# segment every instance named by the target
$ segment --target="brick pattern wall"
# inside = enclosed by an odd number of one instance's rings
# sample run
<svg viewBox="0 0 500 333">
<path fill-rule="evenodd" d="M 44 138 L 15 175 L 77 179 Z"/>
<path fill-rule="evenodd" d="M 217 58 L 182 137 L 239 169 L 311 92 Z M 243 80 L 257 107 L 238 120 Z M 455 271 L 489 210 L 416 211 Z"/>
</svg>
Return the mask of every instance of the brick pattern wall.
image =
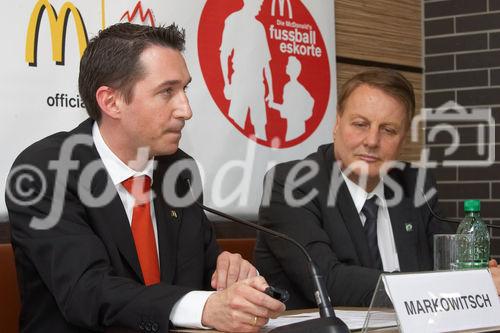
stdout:
<svg viewBox="0 0 500 333">
<path fill-rule="evenodd" d="M 446 216 L 459 218 L 463 216 L 463 199 L 480 199 L 482 204 L 482 216 L 488 222 L 500 225 L 500 145 L 496 145 L 500 138 L 500 0 L 423 0 L 424 26 L 425 93 L 424 104 L 426 108 L 438 108 L 448 101 L 454 101 L 464 107 L 467 113 L 466 117 L 458 117 L 459 111 L 448 108 L 442 108 L 445 114 L 452 115 L 448 121 L 428 121 L 425 129 L 427 145 L 430 149 L 431 158 L 441 163 L 435 171 L 443 209 Z M 477 144 L 480 136 L 487 143 L 491 142 L 495 155 L 492 166 L 458 166 L 444 167 L 442 162 L 446 160 L 486 160 L 489 154 L 486 144 Z M 430 134 L 438 123 L 446 123 L 452 126 L 458 135 L 460 142 L 456 151 L 446 153 L 445 149 L 452 144 L 452 134 L 444 130 L 440 131 L 432 138 Z M 491 252 L 493 257 L 500 260 L 500 230 L 493 230 L 492 235 Z M 493 123 L 487 121 L 487 108 L 491 108 Z M 479 115 L 486 120 L 473 119 L 473 115 Z"/>
</svg>

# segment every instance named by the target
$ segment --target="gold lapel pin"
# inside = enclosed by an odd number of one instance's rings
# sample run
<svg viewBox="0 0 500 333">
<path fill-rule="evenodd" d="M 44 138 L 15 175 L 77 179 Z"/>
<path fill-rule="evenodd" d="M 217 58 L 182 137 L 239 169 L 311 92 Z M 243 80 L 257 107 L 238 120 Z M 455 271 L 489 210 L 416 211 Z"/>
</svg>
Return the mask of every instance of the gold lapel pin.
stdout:
<svg viewBox="0 0 500 333">
<path fill-rule="evenodd" d="M 178 216 L 176 211 L 175 210 L 171 210 L 170 213 L 171 217 L 176 219 Z"/>
</svg>

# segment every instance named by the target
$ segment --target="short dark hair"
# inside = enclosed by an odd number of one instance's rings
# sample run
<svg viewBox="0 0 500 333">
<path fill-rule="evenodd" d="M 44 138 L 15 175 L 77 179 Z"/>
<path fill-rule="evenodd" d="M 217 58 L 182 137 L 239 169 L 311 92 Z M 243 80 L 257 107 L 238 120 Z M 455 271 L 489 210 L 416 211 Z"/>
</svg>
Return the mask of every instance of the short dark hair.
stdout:
<svg viewBox="0 0 500 333">
<path fill-rule="evenodd" d="M 410 125 L 415 113 L 415 97 L 412 84 L 402 75 L 396 71 L 389 69 L 372 69 L 357 74 L 347 81 L 343 86 L 338 98 L 338 106 L 337 111 L 340 115 L 342 114 L 347 100 L 354 90 L 361 85 L 365 84 L 379 89 L 398 100 L 405 106 L 407 113 L 408 126 Z"/>
<path fill-rule="evenodd" d="M 185 33 L 183 29 L 179 29 L 176 25 L 152 27 L 128 23 L 118 23 L 100 31 L 89 43 L 81 59 L 78 85 L 80 94 L 90 117 L 99 122 L 101 118 L 101 111 L 95 96 L 97 89 L 102 86 L 109 86 L 119 91 L 128 104 L 132 98 L 133 88 L 136 82 L 144 76 L 143 69 L 139 59 L 142 52 L 150 46 L 157 45 L 174 49 L 183 52 L 185 43 Z"/>
</svg>

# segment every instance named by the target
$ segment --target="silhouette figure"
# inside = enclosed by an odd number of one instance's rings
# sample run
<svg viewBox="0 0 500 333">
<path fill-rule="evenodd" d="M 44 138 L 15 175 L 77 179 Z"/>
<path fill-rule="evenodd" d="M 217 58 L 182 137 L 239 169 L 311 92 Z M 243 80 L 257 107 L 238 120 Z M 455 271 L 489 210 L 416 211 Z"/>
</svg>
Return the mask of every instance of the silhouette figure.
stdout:
<svg viewBox="0 0 500 333">
<path fill-rule="evenodd" d="M 226 99 L 230 100 L 229 116 L 243 129 L 248 112 L 250 112 L 250 119 L 255 131 L 255 136 L 260 139 L 267 140 L 265 128 L 267 122 L 266 107 L 266 100 L 273 100 L 272 77 L 269 63 L 271 56 L 264 27 L 256 18 L 260 11 L 263 0 L 244 0 L 243 8 L 227 17 L 224 28 L 220 50 L 220 59 L 225 86 L 224 93 Z M 264 74 L 267 81 L 269 93 L 266 99 L 265 93 Z M 230 66 L 229 60 L 232 54 L 232 73 L 229 78 Z"/>
<path fill-rule="evenodd" d="M 269 103 L 270 107 L 279 111 L 280 111 L 281 116 L 287 120 L 286 142 L 296 138 L 305 133 L 305 122 L 313 115 L 314 100 L 313 98 L 304 86 L 297 80 L 301 72 L 301 62 L 295 57 L 290 55 L 286 68 L 286 73 L 291 79 L 285 84 L 283 92 L 283 104 L 278 104 L 273 101 Z"/>
</svg>

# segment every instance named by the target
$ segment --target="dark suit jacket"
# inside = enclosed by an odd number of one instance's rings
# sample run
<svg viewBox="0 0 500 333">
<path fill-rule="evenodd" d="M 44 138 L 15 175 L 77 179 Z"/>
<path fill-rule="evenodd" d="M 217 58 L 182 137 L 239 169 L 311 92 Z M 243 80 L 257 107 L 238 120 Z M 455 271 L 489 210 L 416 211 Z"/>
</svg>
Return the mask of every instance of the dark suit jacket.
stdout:
<svg viewBox="0 0 500 333">
<path fill-rule="evenodd" d="M 381 272 L 374 268 L 360 218 L 357 212 L 347 186 L 341 177 L 338 165 L 334 161 L 333 144 L 320 146 L 317 152 L 310 155 L 305 159 L 319 167 L 319 172 L 302 182 L 290 193 L 296 200 L 315 193 L 314 199 L 295 207 L 288 206 L 285 199 L 287 188 L 291 187 L 293 179 L 286 180 L 287 176 L 300 161 L 295 161 L 279 164 L 266 175 L 263 200 L 259 213 L 259 221 L 262 225 L 286 234 L 304 245 L 324 276 L 329 294 L 334 305 L 359 306 L 368 306 Z M 389 209 L 389 213 L 399 260 L 400 270 L 404 272 L 426 270 L 432 270 L 432 236 L 436 233 L 449 233 L 448 226 L 432 218 L 426 206 L 415 207 L 413 203 L 417 181 L 417 170 L 406 164 L 404 170 L 392 170 L 388 175 L 403 189 L 403 197 L 401 203 Z M 269 283 L 289 290 L 291 295 L 287 309 L 314 307 L 313 288 L 307 270 L 307 265 L 303 257 L 294 246 L 274 237 L 258 233 L 255 255 L 256 267 Z M 384 191 L 387 200 L 393 197 L 395 186 L 385 186 Z M 429 189 L 434 183 L 427 173 L 424 188 Z M 295 179 L 303 176 L 312 171 L 308 168 L 302 168 Z M 431 206 L 437 210 L 437 194 L 430 201 Z M 334 205 L 328 204 L 329 192 L 333 199 Z M 271 189 L 270 195 L 266 196 L 267 189 Z M 410 223 L 412 229 L 408 230 Z"/>
<path fill-rule="evenodd" d="M 58 161 L 64 141 L 76 134 L 84 134 L 89 140 L 93 121 L 87 120 L 70 132 L 57 133 L 34 144 L 21 153 L 14 163 L 7 189 L 11 192 L 29 194 L 32 198 L 41 193 L 41 198 L 28 206 L 13 200 L 11 195 L 5 195 L 12 228 L 12 238 L 22 299 L 20 322 L 21 332 L 83 332 L 100 331 L 110 326 L 125 327 L 146 332 L 167 332 L 169 327 L 169 314 L 176 301 L 192 289 L 210 289 L 210 279 L 215 267 L 218 251 L 212 226 L 201 209 L 193 205 L 182 208 L 169 206 L 163 198 L 162 185 L 165 172 L 174 161 L 191 158 L 179 149 L 174 155 L 157 157 L 158 164 L 153 177 L 154 204 L 157 224 L 161 275 L 161 283 L 145 288 L 129 223 L 122 203 L 101 161 L 94 145 L 80 144 L 74 147 L 71 155 L 74 165 L 66 164 L 70 169 L 62 196 L 58 196 L 55 184 L 65 184 L 57 179 L 52 160 Z M 62 204 L 62 213 L 55 226 L 47 230 L 38 230 L 29 226 L 33 216 L 44 218 L 57 203 Z M 112 199 L 108 204 L 93 207 L 83 204 L 82 199 L 85 194 L 99 197 L 107 186 L 111 186 Z M 83 170 L 93 162 L 100 168 L 88 186 L 84 184 L 79 190 L 78 183 Z M 21 172 L 13 171 L 26 166 L 37 167 L 44 179 L 20 177 Z M 188 190 L 187 184 L 179 180 L 176 184 L 176 190 L 180 196 Z"/>
</svg>

